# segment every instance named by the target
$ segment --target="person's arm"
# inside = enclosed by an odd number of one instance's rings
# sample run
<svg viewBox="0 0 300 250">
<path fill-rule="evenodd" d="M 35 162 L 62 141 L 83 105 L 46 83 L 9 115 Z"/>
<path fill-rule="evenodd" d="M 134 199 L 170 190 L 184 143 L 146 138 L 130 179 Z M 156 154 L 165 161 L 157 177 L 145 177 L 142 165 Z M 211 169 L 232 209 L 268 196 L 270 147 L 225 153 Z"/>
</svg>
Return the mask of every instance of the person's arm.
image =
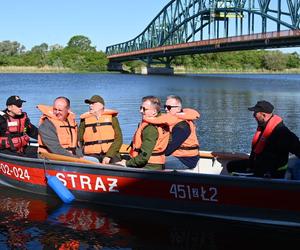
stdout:
<svg viewBox="0 0 300 250">
<path fill-rule="evenodd" d="M 39 130 L 39 134 L 45 146 L 47 146 L 47 147 L 51 153 L 63 155 L 73 157 L 75 156 L 61 146 L 58 138 L 56 130 L 54 126 L 50 121 L 46 119 L 43 124 L 41 124 L 38 130 Z"/>
<path fill-rule="evenodd" d="M 300 142 L 298 137 L 292 132 L 288 129 L 288 134 L 287 147 L 289 148 L 289 152 L 295 155 L 299 158 L 300 158 Z"/>
<path fill-rule="evenodd" d="M 106 158 L 107 157 L 113 158 L 119 151 L 121 147 L 123 142 L 123 138 L 121 129 L 117 117 L 113 117 L 112 120 L 112 124 L 115 134 L 114 142 L 112 144 L 106 154 Z"/>
<path fill-rule="evenodd" d="M 143 167 L 147 164 L 150 157 L 156 144 L 158 137 L 158 132 L 156 127 L 152 125 L 147 125 L 149 126 L 145 127 L 142 133 L 143 143 L 142 141 L 141 149 L 140 153 L 135 157 L 127 161 L 126 162 L 126 166 L 131 167 L 135 167 L 139 168 Z"/>
<path fill-rule="evenodd" d="M 38 128 L 34 125 L 31 123 L 29 118 L 28 117 L 25 123 L 26 127 L 26 133 L 32 138 L 37 140 L 38 138 Z"/>
<path fill-rule="evenodd" d="M 165 151 L 165 155 L 168 156 L 170 155 L 179 148 L 186 139 L 190 136 L 191 132 L 190 127 L 186 121 L 181 121 L 183 122 L 180 122 L 173 127 L 170 140 L 168 145 Z"/>
<path fill-rule="evenodd" d="M 83 137 L 85 130 L 85 121 L 86 120 L 82 119 L 80 120 L 80 124 L 78 128 L 78 140 L 81 145 L 83 144 Z"/>
<path fill-rule="evenodd" d="M 5 119 L 1 116 L 0 117 L 0 135 L 4 135 L 6 133 L 7 127 L 7 123 Z"/>
</svg>

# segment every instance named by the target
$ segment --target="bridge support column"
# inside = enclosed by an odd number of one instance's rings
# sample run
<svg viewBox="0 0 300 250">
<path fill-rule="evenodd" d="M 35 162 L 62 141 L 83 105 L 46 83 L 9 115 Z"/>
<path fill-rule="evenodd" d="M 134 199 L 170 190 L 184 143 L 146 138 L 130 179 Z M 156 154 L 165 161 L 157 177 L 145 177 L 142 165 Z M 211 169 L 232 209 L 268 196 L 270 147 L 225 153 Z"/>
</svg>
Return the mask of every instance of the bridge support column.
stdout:
<svg viewBox="0 0 300 250">
<path fill-rule="evenodd" d="M 148 67 L 143 67 L 141 73 L 141 74 L 148 75 L 173 75 L 174 73 L 174 68 L 170 67 L 154 67 L 146 66 Z"/>
<path fill-rule="evenodd" d="M 122 72 L 124 71 L 123 64 L 118 62 L 109 62 L 107 66 L 107 70 L 110 71 L 117 71 Z"/>
</svg>

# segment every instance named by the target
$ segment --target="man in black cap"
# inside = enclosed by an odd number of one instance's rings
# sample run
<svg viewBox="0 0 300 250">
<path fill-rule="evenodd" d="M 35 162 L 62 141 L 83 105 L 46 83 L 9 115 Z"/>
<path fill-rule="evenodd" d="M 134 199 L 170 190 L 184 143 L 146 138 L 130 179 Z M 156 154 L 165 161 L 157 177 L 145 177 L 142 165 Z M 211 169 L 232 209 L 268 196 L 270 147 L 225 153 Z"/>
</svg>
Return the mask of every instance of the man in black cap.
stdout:
<svg viewBox="0 0 300 250">
<path fill-rule="evenodd" d="M 89 111 L 85 113 L 80 116 L 81 119 L 78 133 L 80 142 L 83 147 L 83 151 L 85 155 L 94 157 L 98 158 L 101 163 L 105 164 L 114 163 L 121 160 L 119 153 L 121 147 L 123 142 L 121 129 L 119 123 L 117 116 L 118 112 L 114 110 L 110 109 L 105 109 L 105 103 L 103 98 L 98 95 L 93 95 L 90 99 L 86 99 L 84 103 L 89 104 Z"/>
<path fill-rule="evenodd" d="M 253 111 L 253 115 L 258 124 L 257 129 L 252 141 L 252 150 L 249 159 L 232 161 L 227 164 L 227 169 L 229 173 L 247 174 L 251 175 L 252 174 L 257 177 L 284 178 L 287 168 L 289 153 L 295 154 L 300 159 L 300 145 L 299 138 L 285 126 L 282 120 L 279 116 L 273 114 L 274 106 L 268 101 L 263 100 L 257 102 L 255 106 L 248 108 L 249 111 Z"/>
<path fill-rule="evenodd" d="M 36 157 L 36 149 L 27 145 L 31 137 L 37 140 L 38 136 L 38 130 L 30 121 L 27 115 L 27 113 L 22 111 L 22 106 L 25 101 L 14 95 L 9 97 L 6 102 L 7 107 L 4 111 L 0 111 L 0 149 L 2 153 L 5 153 L 17 155 L 23 155 L 31 157 Z"/>
</svg>

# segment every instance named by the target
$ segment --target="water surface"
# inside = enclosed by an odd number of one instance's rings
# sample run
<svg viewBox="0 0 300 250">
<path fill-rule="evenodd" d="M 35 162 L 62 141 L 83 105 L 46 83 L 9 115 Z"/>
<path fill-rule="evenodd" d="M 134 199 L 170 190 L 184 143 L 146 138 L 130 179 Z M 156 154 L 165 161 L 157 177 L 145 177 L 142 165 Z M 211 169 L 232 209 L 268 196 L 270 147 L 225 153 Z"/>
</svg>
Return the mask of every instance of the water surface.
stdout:
<svg viewBox="0 0 300 250">
<path fill-rule="evenodd" d="M 124 142 L 129 143 L 140 119 L 139 109 L 141 97 L 148 95 L 154 95 L 160 97 L 164 102 L 167 95 L 174 94 L 182 97 L 184 106 L 197 109 L 201 113 L 201 117 L 197 122 L 197 132 L 200 139 L 202 149 L 220 151 L 236 151 L 249 152 L 251 139 L 256 129 L 256 123 L 247 107 L 252 106 L 259 100 L 264 99 L 274 103 L 276 113 L 283 117 L 287 126 L 300 136 L 300 75 L 193 75 L 171 76 L 155 76 L 108 74 L 0 74 L 1 91 L 0 96 L 0 105 L 4 107 L 8 96 L 16 94 L 28 101 L 24 106 L 34 124 L 38 124 L 40 113 L 35 107 L 39 104 L 51 105 L 54 98 L 58 96 L 67 96 L 71 101 L 72 110 L 78 115 L 88 110 L 88 106 L 84 103 L 84 99 L 90 98 L 93 94 L 99 94 L 105 99 L 106 107 L 119 110 L 119 118 L 124 137 Z"/>
<path fill-rule="evenodd" d="M 141 97 L 148 95 L 156 95 L 164 101 L 167 95 L 173 94 L 181 96 L 185 106 L 200 110 L 201 117 L 197 122 L 197 132 L 203 150 L 249 152 L 252 137 L 256 128 L 256 122 L 247 108 L 254 105 L 258 100 L 264 99 L 274 103 L 276 113 L 282 116 L 287 126 L 300 137 L 300 75 L 193 75 L 171 76 L 154 76 L 107 74 L 0 74 L 0 104 L 4 109 L 7 96 L 18 95 L 27 101 L 23 107 L 33 123 L 37 125 L 41 114 L 35 107 L 39 104 L 51 105 L 54 98 L 58 96 L 67 96 L 71 101 L 72 110 L 79 115 L 89 108 L 83 101 L 96 93 L 104 97 L 107 108 L 117 109 L 125 143 L 129 143 L 140 119 L 139 109 Z M 16 192 L 0 186 L 0 249 L 55 249 L 79 246 L 79 249 L 204 249 L 212 250 L 227 249 L 245 249 L 266 248 L 297 249 L 299 242 L 298 234 L 280 229 L 272 229 L 241 224 L 174 216 L 141 212 L 100 206 L 91 206 L 75 203 L 69 206 L 64 205 L 57 199 Z"/>
</svg>

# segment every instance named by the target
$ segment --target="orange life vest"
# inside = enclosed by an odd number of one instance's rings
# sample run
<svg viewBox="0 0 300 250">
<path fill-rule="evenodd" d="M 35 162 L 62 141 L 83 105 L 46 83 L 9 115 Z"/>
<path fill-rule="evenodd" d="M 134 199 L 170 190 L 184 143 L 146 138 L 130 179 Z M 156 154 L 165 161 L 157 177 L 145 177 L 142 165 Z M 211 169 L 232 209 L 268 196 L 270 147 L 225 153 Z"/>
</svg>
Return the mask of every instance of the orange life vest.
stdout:
<svg viewBox="0 0 300 250">
<path fill-rule="evenodd" d="M 182 110 L 182 112 L 176 114 L 177 121 L 170 126 L 171 130 L 171 134 L 174 126 L 178 123 L 182 121 L 186 121 L 188 124 L 190 128 L 191 132 L 189 136 L 182 144 L 177 150 L 172 153 L 173 156 L 182 157 L 188 157 L 195 156 L 199 155 L 199 142 L 197 138 L 196 131 L 196 127 L 194 123 L 194 120 L 198 119 L 200 116 L 199 112 L 193 109 L 187 108 L 186 108 Z"/>
<path fill-rule="evenodd" d="M 259 126 L 253 138 L 252 143 L 252 149 L 255 154 L 260 154 L 263 150 L 265 148 L 266 142 L 267 140 L 274 130 L 279 123 L 282 122 L 282 118 L 276 115 L 275 115 L 271 117 L 266 126 L 263 132 L 262 131 L 262 130 Z"/>
<path fill-rule="evenodd" d="M 26 133 L 26 124 L 25 124 L 28 117 L 26 113 L 24 112 L 23 111 L 23 116 L 20 118 L 16 118 L 12 117 L 5 113 L 1 111 L 0 114 L 6 120 L 7 126 L 6 130 L 4 135 L 0 136 L 0 148 L 5 149 L 9 149 L 20 153 L 23 152 L 25 147 L 28 143 L 30 139 L 30 138 Z"/>
<path fill-rule="evenodd" d="M 37 107 L 43 114 L 40 119 L 40 125 L 47 119 L 55 126 L 58 138 L 61 146 L 69 151 L 70 153 L 75 154 L 75 150 L 77 146 L 77 124 L 75 120 L 75 114 L 71 112 L 69 114 L 67 118 L 67 121 L 59 121 L 53 113 L 53 107 L 51 106 L 39 105 Z M 40 153 L 45 152 L 49 152 L 51 153 L 47 147 L 43 142 L 40 135 L 39 134 L 38 139 L 39 146 L 38 151 Z"/>
<path fill-rule="evenodd" d="M 149 164 L 165 164 L 166 156 L 165 158 L 164 152 L 168 144 L 170 134 L 168 126 L 168 123 L 167 116 L 163 114 L 157 117 L 151 118 L 146 119 L 148 120 L 143 120 L 139 125 L 137 129 L 133 138 L 133 142 L 132 149 L 130 153 L 131 158 L 132 157 L 136 157 L 140 152 L 143 140 L 142 136 L 142 132 L 146 126 L 150 124 L 154 125 L 157 129 L 158 133 L 158 138 L 152 153 L 148 161 Z"/>
<path fill-rule="evenodd" d="M 112 125 L 112 117 L 117 115 L 119 113 L 114 110 L 105 109 L 104 112 L 99 119 L 95 116 L 87 112 L 81 115 L 80 118 L 85 120 L 85 128 L 83 136 L 83 146 L 84 154 L 93 154 L 106 153 L 114 141 L 115 137 L 115 132 Z"/>
</svg>

